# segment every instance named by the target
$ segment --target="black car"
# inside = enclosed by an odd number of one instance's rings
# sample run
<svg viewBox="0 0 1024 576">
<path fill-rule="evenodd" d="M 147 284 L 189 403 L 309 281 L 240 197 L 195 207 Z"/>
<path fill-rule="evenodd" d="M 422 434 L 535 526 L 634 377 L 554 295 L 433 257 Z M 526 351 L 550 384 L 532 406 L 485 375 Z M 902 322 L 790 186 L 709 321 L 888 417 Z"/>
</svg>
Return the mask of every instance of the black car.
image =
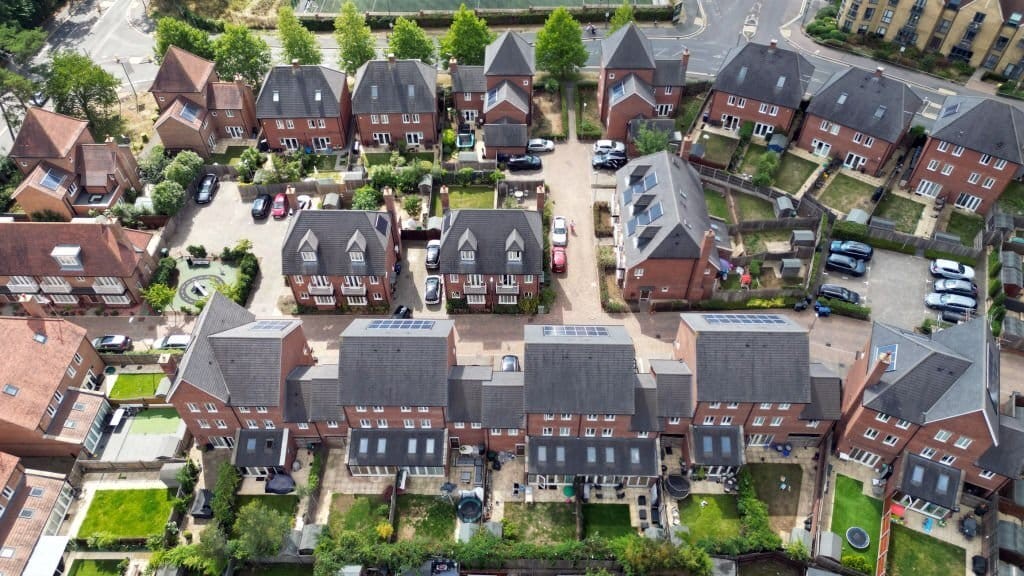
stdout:
<svg viewBox="0 0 1024 576">
<path fill-rule="evenodd" d="M 403 305 L 397 306 L 392 314 L 391 318 L 396 319 L 407 319 L 412 318 L 412 311 L 407 306 Z"/>
<path fill-rule="evenodd" d="M 532 155 L 519 155 L 517 156 L 511 156 L 508 160 L 506 164 L 509 171 L 530 170 L 539 170 L 542 166 L 542 161 L 538 156 Z"/>
<path fill-rule="evenodd" d="M 592 167 L 599 169 L 617 170 L 627 163 L 627 159 L 624 153 L 613 151 L 602 154 L 595 154 L 592 159 Z"/>
<path fill-rule="evenodd" d="M 202 180 L 196 192 L 195 198 L 196 204 L 205 204 L 211 202 L 219 186 L 219 182 L 218 177 L 214 174 L 206 174 Z"/>
<path fill-rule="evenodd" d="M 839 254 L 830 254 L 827 259 L 825 265 L 825 269 L 836 271 L 847 274 L 851 276 L 863 276 L 866 268 L 863 260 L 858 259 Z"/>
<path fill-rule="evenodd" d="M 818 294 L 818 298 L 826 298 L 838 300 L 852 304 L 859 304 L 861 298 L 858 293 L 841 286 L 833 284 L 823 284 L 819 287 Z"/>
<path fill-rule="evenodd" d="M 439 268 L 439 258 L 441 246 L 440 240 L 430 240 L 427 245 L 425 259 L 425 267 L 429 270 L 434 270 Z"/>
<path fill-rule="evenodd" d="M 104 353 L 120 353 L 130 351 L 133 346 L 132 339 L 124 335 L 107 335 L 94 339 L 92 343 L 97 352 Z"/>
<path fill-rule="evenodd" d="M 873 253 L 873 248 L 869 245 L 861 242 L 851 241 L 841 241 L 837 240 L 830 243 L 830 252 L 833 254 L 840 254 L 867 261 L 871 260 Z"/>
<path fill-rule="evenodd" d="M 504 355 L 501 360 L 501 372 L 520 372 L 520 362 L 518 356 L 514 355 Z"/>
<path fill-rule="evenodd" d="M 253 200 L 251 212 L 253 219 L 264 219 L 268 217 L 272 202 L 272 198 L 269 194 L 260 194 Z"/>
</svg>

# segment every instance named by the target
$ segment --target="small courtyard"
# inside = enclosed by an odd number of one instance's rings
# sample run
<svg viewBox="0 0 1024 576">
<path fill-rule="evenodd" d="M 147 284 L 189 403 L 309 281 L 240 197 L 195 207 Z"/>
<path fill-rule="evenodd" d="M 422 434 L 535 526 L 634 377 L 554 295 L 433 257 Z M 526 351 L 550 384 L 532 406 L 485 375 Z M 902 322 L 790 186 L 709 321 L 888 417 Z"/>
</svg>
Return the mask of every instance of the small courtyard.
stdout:
<svg viewBox="0 0 1024 576">
<path fill-rule="evenodd" d="M 704 159 L 711 163 L 724 167 L 728 166 L 735 150 L 739 144 L 739 140 L 719 134 L 708 132 L 702 132 L 698 140 L 705 149 Z"/>
<path fill-rule="evenodd" d="M 330 511 L 328 519 L 328 525 L 332 534 L 337 535 L 343 532 L 360 531 L 377 526 L 381 522 L 388 522 L 388 503 L 382 497 L 374 495 L 357 495 L 336 493 L 331 496 Z"/>
<path fill-rule="evenodd" d="M 693 542 L 699 543 L 703 540 L 724 541 L 740 534 L 741 524 L 735 496 L 722 494 L 692 494 L 679 504 L 680 525 L 688 527 Z"/>
<path fill-rule="evenodd" d="M 440 546 L 454 541 L 456 519 L 455 514 L 456 510 L 454 504 L 447 499 L 439 496 L 411 494 L 403 494 L 398 497 L 397 526 L 397 535 L 400 540 L 423 540 L 435 546 Z"/>
<path fill-rule="evenodd" d="M 754 488 L 760 500 L 766 503 L 772 529 L 776 533 L 788 533 L 796 525 L 799 501 L 803 479 L 803 470 L 799 464 L 792 464 L 760 463 L 748 465 L 746 469 L 750 473 Z"/>
<path fill-rule="evenodd" d="M 635 530 L 631 524 L 629 504 L 583 504 L 583 519 L 584 537 L 599 536 L 608 539 L 634 534 Z"/>
<path fill-rule="evenodd" d="M 785 152 L 782 157 L 778 168 L 775 175 L 775 187 L 791 194 L 796 194 L 799 190 L 819 166 L 815 163 L 795 155 L 789 152 Z"/>
<path fill-rule="evenodd" d="M 909 234 L 914 234 L 923 213 L 925 205 L 905 197 L 890 192 L 885 194 L 876 207 L 871 217 L 886 219 L 894 222 L 896 230 Z"/>
<path fill-rule="evenodd" d="M 477 185 L 465 186 L 453 185 L 448 187 L 450 210 L 467 209 L 491 209 L 495 207 L 494 203 L 495 192 L 494 187 L 487 185 Z M 443 216 L 439 190 L 435 190 L 431 196 L 430 216 Z"/>
<path fill-rule="evenodd" d="M 966 554 L 964 549 L 942 541 L 902 525 L 894 524 L 891 531 L 888 562 L 889 571 L 896 576 L 959 576 L 965 573 Z"/>
<path fill-rule="evenodd" d="M 189 266 L 184 256 L 176 259 L 179 276 L 174 298 L 169 309 L 178 310 L 196 307 L 199 303 L 207 298 L 220 287 L 233 285 L 238 279 L 238 267 L 218 260 L 211 260 L 207 266 Z"/>
<path fill-rule="evenodd" d="M 162 372 L 154 372 L 150 373 L 120 373 L 115 376 L 114 382 L 109 394 L 109 399 L 116 400 L 141 399 L 154 397 L 159 383 L 167 376 Z"/>
<path fill-rule="evenodd" d="M 176 434 L 182 421 L 177 412 L 174 408 L 149 408 L 138 412 L 131 418 L 129 433 L 136 435 L 148 434 L 153 435 Z"/>
</svg>

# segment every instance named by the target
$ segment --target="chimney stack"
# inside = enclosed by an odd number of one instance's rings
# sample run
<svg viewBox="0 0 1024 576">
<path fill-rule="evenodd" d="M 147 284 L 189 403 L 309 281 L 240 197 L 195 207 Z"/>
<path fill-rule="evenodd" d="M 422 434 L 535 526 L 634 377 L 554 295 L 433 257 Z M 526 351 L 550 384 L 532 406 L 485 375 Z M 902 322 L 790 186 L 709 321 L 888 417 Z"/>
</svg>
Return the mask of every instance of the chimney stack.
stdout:
<svg viewBox="0 0 1024 576">
<path fill-rule="evenodd" d="M 387 57 L 389 65 L 394 65 L 396 61 L 396 58 L 394 53 L 388 53 Z"/>
<path fill-rule="evenodd" d="M 681 59 L 682 65 L 684 72 L 687 70 L 690 57 L 690 52 L 688 48 L 685 48 L 682 54 Z"/>
<path fill-rule="evenodd" d="M 774 50 L 775 49 L 777 48 L 777 40 L 773 38 L 773 39 L 770 40 L 770 48 Z"/>
<path fill-rule="evenodd" d="M 684 137 L 679 150 L 679 157 L 683 159 L 688 161 L 691 153 L 692 147 L 692 138 L 688 135 Z"/>
<path fill-rule="evenodd" d="M 449 72 L 453 75 L 456 71 L 458 62 L 456 58 L 451 58 L 449 61 Z"/>
<path fill-rule="evenodd" d="M 536 190 L 536 197 L 537 211 L 543 215 L 546 201 L 546 190 L 544 185 L 539 185 Z"/>
<path fill-rule="evenodd" d="M 884 67 L 880 66 L 878 66 L 875 71 L 874 73 L 874 77 L 877 78 L 882 78 L 884 71 Z"/>
<path fill-rule="evenodd" d="M 449 191 L 447 185 L 442 185 L 440 189 L 440 200 L 442 209 L 442 213 L 448 212 L 449 208 Z"/>
<path fill-rule="evenodd" d="M 875 385 L 881 380 L 882 376 L 890 366 L 892 360 L 891 353 L 888 352 L 880 353 L 877 359 L 876 364 L 872 367 L 865 384 L 866 387 Z"/>
<path fill-rule="evenodd" d="M 299 70 L 300 66 L 300 61 L 297 59 L 292 59 L 291 63 L 292 69 L 293 74 L 294 74 Z"/>
<path fill-rule="evenodd" d="M 44 318 L 48 316 L 47 312 L 43 304 L 38 301 L 33 295 L 27 294 L 23 294 L 18 297 L 18 302 L 30 317 L 39 318 Z"/>
</svg>

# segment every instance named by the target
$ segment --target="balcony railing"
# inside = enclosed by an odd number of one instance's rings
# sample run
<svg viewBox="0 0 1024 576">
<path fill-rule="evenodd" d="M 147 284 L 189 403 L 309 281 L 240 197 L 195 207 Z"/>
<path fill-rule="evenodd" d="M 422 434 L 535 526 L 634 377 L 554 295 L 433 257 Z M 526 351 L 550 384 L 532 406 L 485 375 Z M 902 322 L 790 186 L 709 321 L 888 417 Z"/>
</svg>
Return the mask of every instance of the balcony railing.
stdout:
<svg viewBox="0 0 1024 576">
<path fill-rule="evenodd" d="M 11 293 L 37 293 L 39 290 L 39 285 L 34 282 L 26 284 L 15 283 L 9 282 L 7 286 Z"/>
<path fill-rule="evenodd" d="M 354 286 L 342 285 L 341 290 L 342 294 L 346 296 L 364 296 L 367 290 L 365 285 Z"/>
<path fill-rule="evenodd" d="M 333 287 L 329 284 L 325 285 L 309 284 L 308 287 L 308 292 L 312 295 L 329 296 L 333 295 L 334 291 Z"/>
<path fill-rule="evenodd" d="M 520 286 L 517 284 L 511 284 L 507 285 L 503 284 L 497 284 L 496 287 L 496 294 L 503 294 L 507 295 L 512 294 L 518 294 Z"/>
<path fill-rule="evenodd" d="M 115 284 L 104 284 L 94 283 L 92 287 L 96 294 L 117 295 L 123 294 L 125 291 L 125 285 L 119 281 Z"/>
<path fill-rule="evenodd" d="M 72 287 L 68 282 L 58 284 L 54 283 L 44 283 L 40 285 L 41 288 L 44 293 L 63 294 L 71 293 Z"/>
<path fill-rule="evenodd" d="M 463 291 L 465 294 L 480 295 L 487 295 L 487 286 L 483 284 L 479 285 L 467 285 L 469 284 L 463 286 Z"/>
</svg>

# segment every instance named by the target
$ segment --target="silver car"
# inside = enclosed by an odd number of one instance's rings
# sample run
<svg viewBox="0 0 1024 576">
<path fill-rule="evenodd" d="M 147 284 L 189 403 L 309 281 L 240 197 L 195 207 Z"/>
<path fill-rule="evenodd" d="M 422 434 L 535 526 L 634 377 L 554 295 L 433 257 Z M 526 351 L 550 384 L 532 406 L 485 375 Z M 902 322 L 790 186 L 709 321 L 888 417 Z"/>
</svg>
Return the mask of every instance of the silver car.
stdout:
<svg viewBox="0 0 1024 576">
<path fill-rule="evenodd" d="M 566 219 L 561 216 L 557 216 L 552 220 L 551 233 L 551 244 L 554 246 L 566 246 L 568 241 L 568 229 Z"/>
<path fill-rule="evenodd" d="M 925 303 L 929 308 L 945 311 L 950 311 L 965 314 L 973 313 L 977 308 L 977 301 L 973 298 L 968 297 L 955 294 L 933 292 L 926 296 Z"/>
<path fill-rule="evenodd" d="M 529 139 L 527 146 L 527 152 L 531 153 L 548 152 L 553 151 L 555 146 L 553 141 L 546 139 L 541 139 Z"/>
<path fill-rule="evenodd" d="M 627 151 L 624 143 L 607 139 L 603 139 L 595 142 L 593 146 L 593 154 L 604 154 L 608 152 L 615 151 L 620 152 L 624 154 Z"/>
</svg>

